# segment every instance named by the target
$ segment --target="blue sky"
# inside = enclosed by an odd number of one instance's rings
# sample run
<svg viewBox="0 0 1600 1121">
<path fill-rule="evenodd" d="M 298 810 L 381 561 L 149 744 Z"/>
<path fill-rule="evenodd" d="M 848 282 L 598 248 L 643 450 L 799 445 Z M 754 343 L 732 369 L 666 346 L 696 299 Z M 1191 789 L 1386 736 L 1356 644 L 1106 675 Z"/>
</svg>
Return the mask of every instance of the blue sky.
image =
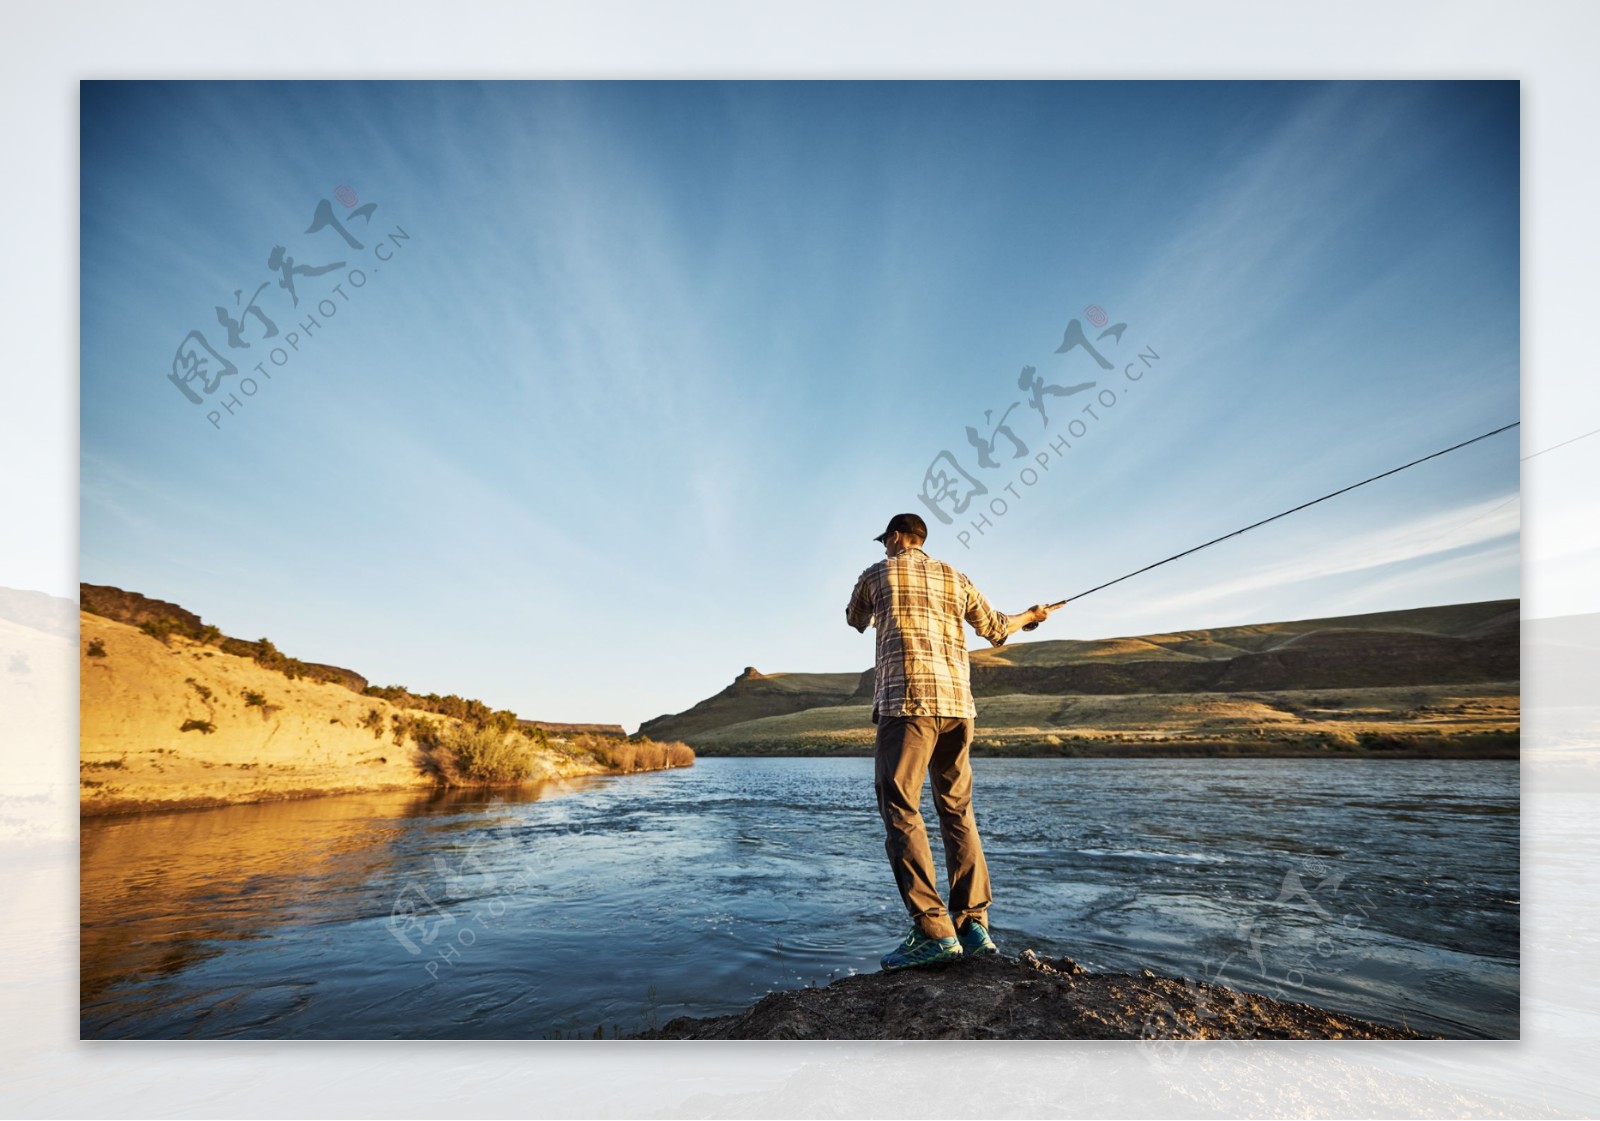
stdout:
<svg viewBox="0 0 1600 1121">
<path fill-rule="evenodd" d="M 82 86 L 81 577 L 180 602 L 231 633 L 423 691 L 459 692 L 534 718 L 636 723 L 715 693 L 743 669 L 840 672 L 870 666 L 872 640 L 844 626 L 844 603 L 889 514 L 918 509 L 925 470 L 945 450 L 990 489 L 950 526 L 930 516 L 929 551 L 963 568 L 1003 611 L 1071 594 L 1340 486 L 1519 418 L 1519 96 L 1517 83 L 1060 83 L 87 83 Z M 1512 431 L 1094 595 L 1058 614 L 1037 638 L 1098 637 L 1517 596 L 1518 438 Z M 167 379 L 178 344 L 195 328 L 241 370 L 196 407 Z M 1127 329 L 1100 344 L 1115 370 L 1056 350 L 1067 324 L 1093 304 Z M 1028 456 L 982 469 L 964 431 L 1020 401 L 1009 419 Z M 1016 385 L 1025 364 L 1056 385 L 1096 381 L 1095 390 L 1048 401 L 1048 430 Z M 280 336 L 246 316 L 233 349 L 215 315 L 266 283 L 257 302 Z M 1077 418 L 1085 430 L 1030 487 L 1015 475 Z M 329 274 L 296 276 L 297 308 L 266 264 L 274 245 Z M 309 225 L 323 198 L 361 248 Z M 1134 383 L 1122 365 L 1142 348 L 1161 357 Z M 1008 505 L 979 535 L 969 525 L 998 496 Z M 208 423 L 230 393 L 244 404 Z M 1116 404 L 1081 413 L 1103 389 Z"/>
</svg>

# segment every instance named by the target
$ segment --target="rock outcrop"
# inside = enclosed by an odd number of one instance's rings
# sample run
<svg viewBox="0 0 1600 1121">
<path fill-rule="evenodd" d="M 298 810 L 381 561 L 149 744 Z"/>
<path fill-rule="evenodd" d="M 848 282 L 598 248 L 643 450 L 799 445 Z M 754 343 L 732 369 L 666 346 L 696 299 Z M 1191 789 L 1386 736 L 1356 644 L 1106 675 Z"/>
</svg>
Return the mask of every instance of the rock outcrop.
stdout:
<svg viewBox="0 0 1600 1121">
<path fill-rule="evenodd" d="M 1310 1006 L 1142 971 L 1137 975 L 1091 973 L 1066 958 L 1048 962 L 1026 950 L 1017 958 L 997 954 L 943 966 L 847 977 L 826 986 L 771 994 L 741 1014 L 701 1019 L 682 1017 L 633 1038 L 676 1039 L 1057 1039 L 1406 1039 L 1427 1038 L 1416 1032 Z"/>
<path fill-rule="evenodd" d="M 112 586 L 102 586 L 83 583 L 80 587 L 80 605 L 82 611 L 138 628 L 153 627 L 160 633 L 175 633 L 191 638 L 199 638 L 209 629 L 218 648 L 224 652 L 250 658 L 258 657 L 264 651 L 262 642 L 236 638 L 225 635 L 215 628 L 207 628 L 200 616 L 175 604 Z M 340 685 L 357 694 L 363 693 L 369 683 L 365 677 L 350 669 L 326 664 L 302 663 L 306 676 Z"/>
</svg>

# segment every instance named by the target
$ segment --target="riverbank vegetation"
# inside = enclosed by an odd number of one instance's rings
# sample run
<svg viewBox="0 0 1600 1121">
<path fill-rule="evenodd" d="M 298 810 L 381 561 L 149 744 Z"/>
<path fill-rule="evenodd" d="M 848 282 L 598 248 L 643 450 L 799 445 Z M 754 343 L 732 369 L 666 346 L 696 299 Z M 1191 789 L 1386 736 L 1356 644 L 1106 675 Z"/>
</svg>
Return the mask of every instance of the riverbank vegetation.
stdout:
<svg viewBox="0 0 1600 1121">
<path fill-rule="evenodd" d="M 463 724 L 432 733 L 422 745 L 432 756 L 445 783 L 452 786 L 517 784 L 549 777 L 551 757 L 589 764 L 604 771 L 620 774 L 693 765 L 695 754 L 687 745 L 677 742 L 663 743 L 644 738 L 623 739 L 597 735 L 582 735 L 571 739 L 550 737 L 538 729 L 509 732 L 491 726 L 479 727 Z"/>
<path fill-rule="evenodd" d="M 589 735 L 575 738 L 571 743 L 575 751 L 589 754 L 608 769 L 621 773 L 687 766 L 693 763 L 696 754 L 690 746 L 681 742 L 659 742 L 643 736 L 620 739 L 609 737 Z"/>
<path fill-rule="evenodd" d="M 1235 739 L 1121 735 L 981 736 L 971 746 L 972 757 L 1021 758 L 1100 758 L 1253 756 L 1258 757 L 1503 759 L 1520 758 L 1520 734 L 1514 727 L 1496 730 L 1435 734 L 1365 732 L 1351 737 L 1329 735 L 1253 737 Z M 875 752 L 871 732 L 699 744 L 695 749 L 700 756 L 870 756 Z"/>
<path fill-rule="evenodd" d="M 1479 684 L 1215 693 L 1050 696 L 1026 694 L 978 697 L 973 753 L 1002 756 L 1153 755 L 1260 755 L 1358 757 L 1516 758 L 1519 748 L 1520 700 L 1517 682 Z M 686 737 L 701 755 L 871 754 L 875 735 L 868 705 L 824 707 L 743 722 Z"/>
</svg>

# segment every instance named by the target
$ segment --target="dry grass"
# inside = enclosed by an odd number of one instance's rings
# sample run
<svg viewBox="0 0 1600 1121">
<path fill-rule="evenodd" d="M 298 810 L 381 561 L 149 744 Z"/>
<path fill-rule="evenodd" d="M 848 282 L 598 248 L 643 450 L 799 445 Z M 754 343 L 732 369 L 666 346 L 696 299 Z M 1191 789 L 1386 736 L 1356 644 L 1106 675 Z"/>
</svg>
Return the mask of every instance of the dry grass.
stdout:
<svg viewBox="0 0 1600 1121">
<path fill-rule="evenodd" d="M 612 771 L 624 773 L 672 768 L 692 765 L 695 757 L 693 749 L 681 742 L 658 742 L 645 737 L 631 739 L 585 734 L 570 740 L 570 747 L 574 752 L 589 755 Z"/>
</svg>

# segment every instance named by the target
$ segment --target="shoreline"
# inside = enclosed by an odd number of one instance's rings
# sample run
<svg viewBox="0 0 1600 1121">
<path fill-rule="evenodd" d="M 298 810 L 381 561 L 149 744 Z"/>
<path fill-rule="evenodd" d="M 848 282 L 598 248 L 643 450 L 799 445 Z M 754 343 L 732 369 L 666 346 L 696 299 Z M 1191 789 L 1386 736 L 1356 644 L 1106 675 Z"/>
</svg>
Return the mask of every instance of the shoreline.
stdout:
<svg viewBox="0 0 1600 1121">
<path fill-rule="evenodd" d="M 1521 751 L 1519 742 L 1472 745 L 1408 745 L 1394 748 L 1330 747 L 1318 743 L 1296 744 L 1275 743 L 1198 742 L 1192 743 L 1117 743 L 1074 746 L 1028 745 L 1001 748 L 981 747 L 970 751 L 974 760 L 1012 758 L 1101 759 L 1130 758 L 1306 758 L 1355 761 L 1379 759 L 1520 760 Z M 818 746 L 802 745 L 727 747 L 720 745 L 695 746 L 697 758 L 874 757 L 873 746 Z"/>
<path fill-rule="evenodd" d="M 426 779 L 413 783 L 400 782 L 377 785 L 354 785 L 266 790 L 247 795 L 204 794 L 178 798 L 133 798 L 105 799 L 92 804 L 80 798 L 79 821 L 167 813 L 182 813 L 357 795 L 396 794 L 434 795 L 467 794 L 480 791 L 531 791 L 577 779 L 622 777 L 686 768 L 694 764 L 670 765 L 662 767 L 615 770 L 574 771 L 561 775 L 514 783 L 445 784 Z"/>
</svg>

